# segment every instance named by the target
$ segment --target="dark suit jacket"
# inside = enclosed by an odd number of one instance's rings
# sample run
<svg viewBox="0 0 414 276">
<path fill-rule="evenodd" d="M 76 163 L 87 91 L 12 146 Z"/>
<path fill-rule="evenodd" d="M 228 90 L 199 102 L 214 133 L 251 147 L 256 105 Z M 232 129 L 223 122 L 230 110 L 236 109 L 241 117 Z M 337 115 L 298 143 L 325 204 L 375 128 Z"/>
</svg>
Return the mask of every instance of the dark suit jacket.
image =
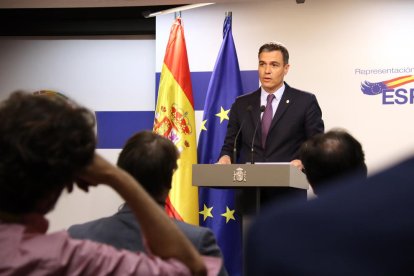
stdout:
<svg viewBox="0 0 414 276">
<path fill-rule="evenodd" d="M 287 206 L 272 206 L 262 212 L 252 226 L 248 234 L 246 254 L 248 275 L 394 275 L 414 275 L 414 181 L 414 157 L 363 181 L 360 177 L 346 179 L 331 184 L 332 189 L 319 198 L 306 203 L 294 204 Z"/>
<path fill-rule="evenodd" d="M 231 108 L 226 136 L 220 156 L 225 155 L 233 156 L 234 143 L 238 130 L 242 127 L 237 144 L 237 151 L 241 154 L 237 163 L 242 163 L 251 162 L 252 159 L 256 162 L 287 162 L 298 158 L 300 146 L 309 138 L 316 134 L 324 132 L 324 124 L 322 118 L 322 113 L 316 98 L 314 94 L 298 90 L 289 86 L 285 82 L 285 90 L 282 97 L 271 124 L 266 142 L 266 147 L 262 148 L 261 141 L 260 102 L 261 89 L 251 93 L 238 97 Z M 278 197 L 294 191 L 301 193 L 303 198 L 307 198 L 305 191 L 298 191 L 291 189 L 281 189 L 267 188 L 262 190 L 261 201 L 265 203 Z M 242 206 L 253 205 L 252 198 L 245 197 L 250 195 L 254 196 L 254 191 L 250 189 L 245 189 L 242 201 L 245 201 Z M 254 154 L 253 159 L 251 154 L 251 150 L 254 133 L 256 125 L 258 125 L 257 131 L 254 141 Z"/>
<path fill-rule="evenodd" d="M 111 245 L 119 249 L 125 249 L 136 252 L 139 251 L 145 251 L 141 234 L 140 227 L 129 207 L 124 205 L 121 210 L 112 216 L 95 220 L 90 222 L 71 226 L 68 230 L 71 237 L 78 239 L 86 239 Z M 212 231 L 208 228 L 191 225 L 180 221 L 174 220 L 176 224 L 202 255 L 210 256 L 223 257 L 214 235 Z M 228 275 L 223 265 L 219 275 L 223 276 Z"/>
<path fill-rule="evenodd" d="M 251 147 L 255 126 L 259 123 L 254 143 L 254 162 L 287 162 L 298 158 L 298 151 L 302 143 L 316 134 L 324 132 L 324 124 L 322 118 L 322 113 L 316 98 L 313 94 L 295 89 L 285 83 L 285 91 L 274 116 L 270 127 L 265 149 L 261 145 L 260 102 L 261 89 L 260 88 L 254 92 L 238 97 L 231 108 L 226 136 L 220 156 L 225 155 L 233 156 L 233 148 L 236 135 L 243 121 L 244 123 L 238 141 L 238 151 L 241 155 L 237 163 L 245 163 L 251 161 Z M 251 112 L 248 111 L 248 106 L 251 106 Z"/>
</svg>

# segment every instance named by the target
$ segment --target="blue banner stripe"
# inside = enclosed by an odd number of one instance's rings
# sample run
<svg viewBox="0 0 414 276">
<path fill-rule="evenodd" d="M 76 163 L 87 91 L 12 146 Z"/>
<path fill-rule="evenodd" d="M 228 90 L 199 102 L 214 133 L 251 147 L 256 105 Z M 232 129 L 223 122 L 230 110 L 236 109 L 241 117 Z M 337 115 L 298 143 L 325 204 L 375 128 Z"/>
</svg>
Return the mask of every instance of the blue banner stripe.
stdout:
<svg viewBox="0 0 414 276">
<path fill-rule="evenodd" d="M 257 90 L 259 86 L 259 80 L 258 71 L 256 70 L 253 70 L 249 71 L 240 71 L 241 78 L 243 90 L 243 94 Z"/>
<path fill-rule="evenodd" d="M 154 121 L 154 111 L 99 111 L 95 112 L 97 121 L 97 131 L 98 143 L 97 147 L 101 149 L 119 149 L 123 147 L 128 138 L 138 131 L 143 130 L 152 130 Z"/>
<path fill-rule="evenodd" d="M 191 75 L 193 96 L 194 100 L 195 110 L 200 111 L 204 109 L 205 100 L 209 83 L 212 73 L 213 72 L 192 72 Z M 248 70 L 244 71 L 241 71 L 242 86 L 244 91 L 242 92 L 245 93 L 250 92 L 257 89 L 259 86 L 259 81 L 258 74 L 257 70 Z M 155 99 L 157 99 L 158 87 L 159 87 L 160 73 L 156 73 L 156 86 Z"/>
<path fill-rule="evenodd" d="M 97 111 L 96 114 L 97 122 L 98 148 L 103 149 L 117 149 L 122 148 L 127 139 L 135 133 L 141 130 L 151 130 L 153 126 L 154 116 L 154 111 Z M 203 111 L 208 86 L 212 72 L 193 72 L 191 74 L 194 100 L 195 104 L 195 111 Z M 250 92 L 258 88 L 259 83 L 257 70 L 250 71 L 242 71 L 241 74 L 242 84 L 245 91 L 243 92 Z M 160 73 L 156 73 L 156 88 L 159 84 Z"/>
</svg>

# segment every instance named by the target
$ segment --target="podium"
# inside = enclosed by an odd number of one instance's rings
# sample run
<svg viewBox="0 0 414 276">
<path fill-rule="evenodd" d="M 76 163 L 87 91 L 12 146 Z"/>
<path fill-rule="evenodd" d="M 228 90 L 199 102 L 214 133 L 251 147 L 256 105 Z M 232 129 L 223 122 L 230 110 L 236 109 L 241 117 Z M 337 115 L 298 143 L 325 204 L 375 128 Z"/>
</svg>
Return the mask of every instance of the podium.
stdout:
<svg viewBox="0 0 414 276">
<path fill-rule="evenodd" d="M 256 206 L 255 210 L 257 215 L 260 211 L 261 188 L 273 187 L 296 188 L 305 190 L 309 188 L 309 184 L 304 173 L 289 163 L 257 163 L 255 164 L 231 164 L 227 165 L 211 164 L 194 164 L 192 167 L 192 185 L 200 187 L 233 189 L 247 188 L 254 189 L 255 202 Z M 246 214 L 241 214 L 241 226 L 243 245 L 245 244 L 246 233 L 253 217 Z M 243 247 L 243 259 L 245 250 Z"/>
<path fill-rule="evenodd" d="M 305 174 L 291 164 L 287 162 L 285 163 L 267 163 L 245 164 L 231 164 L 227 165 L 211 164 L 193 164 L 192 182 L 194 186 L 217 188 L 231 188 L 254 187 L 292 187 L 302 189 L 308 189 L 309 185 Z"/>
<path fill-rule="evenodd" d="M 309 185 L 305 174 L 288 162 L 281 163 L 267 163 L 245 164 L 231 164 L 227 165 L 217 164 L 194 164 L 192 168 L 192 186 L 215 188 L 255 188 L 255 209 L 256 213 L 260 213 L 260 208 L 261 188 L 280 187 L 288 187 L 308 190 Z"/>
</svg>

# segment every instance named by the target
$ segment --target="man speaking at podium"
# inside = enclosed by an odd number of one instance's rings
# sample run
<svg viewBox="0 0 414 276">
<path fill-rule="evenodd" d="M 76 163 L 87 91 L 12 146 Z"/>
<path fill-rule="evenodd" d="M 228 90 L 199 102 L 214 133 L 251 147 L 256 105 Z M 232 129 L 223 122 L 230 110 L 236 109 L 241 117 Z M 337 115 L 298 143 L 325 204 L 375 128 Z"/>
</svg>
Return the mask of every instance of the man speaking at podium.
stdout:
<svg viewBox="0 0 414 276">
<path fill-rule="evenodd" d="M 226 136 L 220 155 L 218 164 L 271 162 L 292 162 L 299 163 L 298 156 L 299 149 L 302 143 L 316 134 L 325 132 L 321 109 L 314 94 L 294 89 L 284 82 L 284 76 L 289 72 L 289 52 L 283 45 L 271 42 L 261 46 L 258 55 L 258 70 L 261 87 L 254 92 L 238 97 L 231 107 Z M 271 200 L 287 196 L 299 196 L 306 200 L 306 191 L 293 188 L 280 188 L 261 188 L 260 201 L 262 205 Z M 238 200 L 243 208 L 242 213 L 248 214 L 255 210 L 256 193 L 253 188 L 246 188 Z"/>
</svg>

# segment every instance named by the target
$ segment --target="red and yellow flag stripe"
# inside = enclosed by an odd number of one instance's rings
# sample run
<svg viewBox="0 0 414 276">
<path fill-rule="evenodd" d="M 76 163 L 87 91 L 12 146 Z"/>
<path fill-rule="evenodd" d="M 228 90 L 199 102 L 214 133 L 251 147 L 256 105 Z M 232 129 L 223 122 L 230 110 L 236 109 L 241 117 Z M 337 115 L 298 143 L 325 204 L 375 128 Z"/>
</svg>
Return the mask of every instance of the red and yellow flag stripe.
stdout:
<svg viewBox="0 0 414 276">
<path fill-rule="evenodd" d="M 414 76 L 412 75 L 406 75 L 408 76 L 403 76 L 386 81 L 384 81 L 384 84 L 386 84 L 388 88 L 394 89 L 395 88 L 406 84 L 412 82 L 414 82 Z"/>
<path fill-rule="evenodd" d="M 180 157 L 178 161 L 178 168 L 173 177 L 172 188 L 166 203 L 166 209 L 169 215 L 183 221 L 196 225 L 198 225 L 198 189 L 192 185 L 192 165 L 197 163 L 195 118 L 191 80 L 188 61 L 183 28 L 181 23 L 181 19 L 177 18 L 172 26 L 161 73 L 160 83 L 156 109 L 155 114 L 154 131 L 170 139 L 177 147 L 180 153 Z"/>
</svg>

